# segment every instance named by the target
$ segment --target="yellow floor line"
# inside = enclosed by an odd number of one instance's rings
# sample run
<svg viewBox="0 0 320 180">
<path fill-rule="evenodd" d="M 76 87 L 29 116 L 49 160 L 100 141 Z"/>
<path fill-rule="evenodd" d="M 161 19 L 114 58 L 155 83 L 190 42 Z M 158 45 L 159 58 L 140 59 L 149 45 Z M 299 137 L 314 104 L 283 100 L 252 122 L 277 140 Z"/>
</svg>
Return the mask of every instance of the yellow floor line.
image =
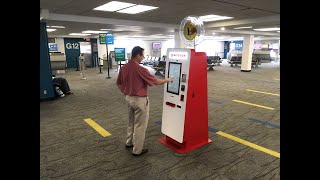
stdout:
<svg viewBox="0 0 320 180">
<path fill-rule="evenodd" d="M 254 106 L 263 108 L 271 110 L 274 110 L 274 108 L 269 107 L 256 104 L 246 102 L 238 100 L 232 100 L 232 101 L 241 103 Z"/>
<path fill-rule="evenodd" d="M 281 96 L 278 94 L 271 93 L 259 91 L 249 89 L 245 89 L 248 91 L 260 93 L 271 95 L 277 96 Z"/>
<path fill-rule="evenodd" d="M 104 129 L 98 124 L 90 118 L 88 118 L 83 120 L 87 123 L 99 133 L 104 137 L 110 136 L 111 134 L 107 131 Z"/>
<path fill-rule="evenodd" d="M 280 153 L 276 152 L 271 150 L 258 145 L 252 143 L 247 141 L 231 135 L 220 131 L 219 131 L 215 134 L 218 134 L 222 136 L 230 139 L 240 143 L 248 146 L 263 152 L 279 158 L 280 158 Z"/>
</svg>

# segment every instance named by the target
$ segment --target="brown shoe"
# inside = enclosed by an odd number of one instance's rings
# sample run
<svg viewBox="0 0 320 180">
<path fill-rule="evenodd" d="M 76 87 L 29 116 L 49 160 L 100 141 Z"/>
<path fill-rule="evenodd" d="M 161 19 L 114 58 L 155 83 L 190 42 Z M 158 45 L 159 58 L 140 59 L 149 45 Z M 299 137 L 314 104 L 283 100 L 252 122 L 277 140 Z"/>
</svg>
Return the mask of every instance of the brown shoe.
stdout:
<svg viewBox="0 0 320 180">
<path fill-rule="evenodd" d="M 133 145 L 125 145 L 125 148 L 128 149 L 133 148 Z"/>
</svg>

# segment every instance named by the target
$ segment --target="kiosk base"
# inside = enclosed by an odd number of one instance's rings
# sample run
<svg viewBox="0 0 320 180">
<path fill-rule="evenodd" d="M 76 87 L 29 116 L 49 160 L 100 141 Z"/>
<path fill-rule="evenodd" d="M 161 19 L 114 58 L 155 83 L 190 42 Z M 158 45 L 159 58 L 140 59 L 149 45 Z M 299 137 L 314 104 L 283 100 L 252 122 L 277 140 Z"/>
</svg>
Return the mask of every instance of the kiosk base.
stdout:
<svg viewBox="0 0 320 180">
<path fill-rule="evenodd" d="M 167 136 L 164 137 L 159 139 L 160 142 L 166 146 L 174 150 L 180 154 L 182 154 L 186 153 L 203 145 L 210 143 L 213 140 L 209 139 L 206 141 L 205 142 L 193 143 L 192 144 L 187 142 L 180 143 Z"/>
</svg>

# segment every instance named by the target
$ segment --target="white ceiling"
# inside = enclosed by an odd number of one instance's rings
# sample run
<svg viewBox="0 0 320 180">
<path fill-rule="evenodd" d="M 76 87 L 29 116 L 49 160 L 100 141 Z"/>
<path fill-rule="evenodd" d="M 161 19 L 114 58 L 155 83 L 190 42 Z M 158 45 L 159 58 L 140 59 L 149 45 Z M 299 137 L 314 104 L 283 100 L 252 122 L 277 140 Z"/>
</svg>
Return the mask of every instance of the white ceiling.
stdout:
<svg viewBox="0 0 320 180">
<path fill-rule="evenodd" d="M 91 9 L 96 7 L 111 1 L 112 0 L 53 0 L 40 0 L 40 10 L 49 11 L 49 15 L 45 18 L 48 26 L 56 25 L 65 26 L 65 29 L 58 29 L 53 32 L 48 32 L 48 37 L 69 37 L 69 33 L 79 33 L 88 30 L 112 29 L 111 33 L 116 37 L 125 36 L 149 36 L 155 34 L 163 34 L 167 39 L 168 35 L 173 35 L 175 29 L 179 29 L 180 24 L 183 19 L 190 15 L 202 16 L 212 14 L 235 17 L 233 19 L 213 22 L 204 22 L 206 35 L 211 35 L 212 31 L 216 33 L 214 36 L 240 37 L 251 34 L 258 36 L 263 36 L 269 38 L 279 38 L 281 33 L 275 32 L 265 32 L 253 31 L 254 28 L 273 27 L 280 27 L 280 0 L 186 0 L 120 0 L 118 1 L 160 7 L 154 10 L 138 14 L 126 14 L 111 12 L 96 11 Z M 234 30 L 233 28 L 242 26 L 253 26 L 253 29 L 244 29 Z M 220 30 L 220 27 L 226 27 L 224 31 Z"/>
</svg>

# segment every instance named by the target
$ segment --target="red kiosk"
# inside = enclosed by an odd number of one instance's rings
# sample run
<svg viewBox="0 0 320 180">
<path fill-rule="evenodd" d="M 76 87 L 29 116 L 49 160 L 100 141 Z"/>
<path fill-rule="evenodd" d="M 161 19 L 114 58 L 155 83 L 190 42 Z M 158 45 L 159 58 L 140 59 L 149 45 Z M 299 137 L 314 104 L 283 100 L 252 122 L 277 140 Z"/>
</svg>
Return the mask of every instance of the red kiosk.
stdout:
<svg viewBox="0 0 320 180">
<path fill-rule="evenodd" d="M 164 89 L 163 110 L 161 130 L 165 137 L 159 139 L 160 142 L 178 152 L 182 154 L 206 144 L 212 141 L 208 137 L 208 98 L 207 75 L 207 57 L 205 52 L 197 52 L 193 49 L 170 48 L 167 50 L 166 71 L 166 77 L 173 77 L 174 81 L 165 85 Z"/>
</svg>

